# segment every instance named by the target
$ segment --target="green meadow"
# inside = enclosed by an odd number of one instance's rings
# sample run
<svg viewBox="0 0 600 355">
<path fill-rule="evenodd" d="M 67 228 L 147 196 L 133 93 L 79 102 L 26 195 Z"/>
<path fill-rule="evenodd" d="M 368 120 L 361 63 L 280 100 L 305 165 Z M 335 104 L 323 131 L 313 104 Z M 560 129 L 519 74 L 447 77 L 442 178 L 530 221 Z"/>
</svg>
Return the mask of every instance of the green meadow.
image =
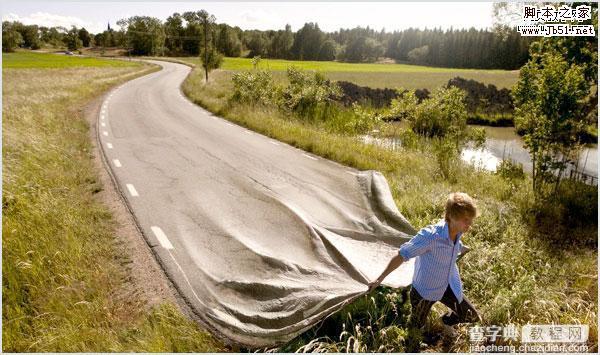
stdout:
<svg viewBox="0 0 600 355">
<path fill-rule="evenodd" d="M 518 71 L 466 69 L 441 68 L 404 64 L 349 63 L 326 61 L 297 61 L 274 59 L 261 59 L 259 67 L 276 72 L 275 76 L 284 78 L 288 66 L 295 66 L 302 69 L 321 72 L 332 81 L 349 81 L 362 86 L 368 86 L 374 88 L 396 88 L 403 87 L 409 89 L 425 89 L 431 90 L 446 83 L 451 79 L 458 76 L 494 85 L 499 89 L 508 88 L 515 84 L 518 78 Z M 220 69 L 226 71 L 237 71 L 253 69 L 252 58 L 235 58 L 225 57 Z M 176 59 L 200 66 L 200 60 L 196 57 L 178 57 Z"/>
<path fill-rule="evenodd" d="M 62 54 L 45 53 L 27 52 L 26 51 L 11 53 L 2 53 L 2 67 L 7 69 L 10 68 L 62 68 L 85 67 L 130 67 L 135 65 L 134 63 L 120 60 L 101 59 L 97 58 L 66 55 Z"/>
</svg>

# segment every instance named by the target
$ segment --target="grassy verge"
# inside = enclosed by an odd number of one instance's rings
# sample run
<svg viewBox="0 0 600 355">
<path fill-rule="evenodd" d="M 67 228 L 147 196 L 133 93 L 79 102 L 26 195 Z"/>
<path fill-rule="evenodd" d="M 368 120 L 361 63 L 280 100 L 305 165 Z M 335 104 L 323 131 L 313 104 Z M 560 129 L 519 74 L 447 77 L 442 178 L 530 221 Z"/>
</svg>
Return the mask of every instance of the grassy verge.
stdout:
<svg viewBox="0 0 600 355">
<path fill-rule="evenodd" d="M 2 254 L 3 307 L 2 350 L 10 352 L 157 352 L 221 351 L 224 347 L 188 319 L 172 304 L 163 304 L 148 311 L 141 296 L 129 286 L 128 258 L 114 234 L 115 224 L 109 210 L 95 199 L 94 194 L 102 189 L 93 164 L 87 124 L 79 110 L 87 102 L 115 85 L 157 69 L 153 66 L 109 60 L 92 60 L 99 66 L 90 66 L 91 60 L 45 54 L 11 53 L 3 71 L 3 165 Z M 47 68 L 47 64 L 59 57 L 58 68 Z M 19 68 L 20 55 L 29 69 Z"/>
<path fill-rule="evenodd" d="M 464 240 L 474 250 L 461 260 L 461 271 L 466 294 L 483 315 L 483 326 L 517 324 L 585 324 L 590 326 L 589 351 L 597 351 L 597 247 L 580 247 L 577 238 L 597 240 L 597 227 L 568 229 L 561 246 L 549 241 L 544 231 L 530 227 L 522 212 L 532 198 L 530 183 L 527 179 L 520 181 L 506 180 L 499 176 L 476 170 L 458 160 L 452 183 L 439 175 L 435 155 L 421 141 L 416 148 L 406 148 L 398 152 L 392 152 L 375 146 L 363 144 L 354 136 L 329 133 L 318 126 L 298 121 L 275 110 L 259 106 L 255 107 L 229 103 L 231 85 L 227 71 L 214 71 L 207 85 L 203 84 L 203 73 L 196 68 L 183 84 L 184 93 L 198 104 L 227 119 L 274 138 L 321 156 L 362 170 L 375 169 L 385 173 L 398 208 L 416 228 L 430 223 L 442 215 L 444 198 L 452 191 L 464 191 L 477 198 L 482 214 Z M 388 289 L 380 289 L 372 300 L 367 295 L 288 344 L 282 350 L 377 351 L 404 351 L 405 339 L 406 299 Z M 436 351 L 470 351 L 467 324 L 459 327 L 459 337 L 447 340 L 429 349 Z M 390 322 L 383 322 L 379 316 L 384 308 L 396 312 L 399 316 Z M 442 323 L 435 317 L 442 314 L 444 307 L 437 304 L 432 315 L 433 327 L 440 329 Z M 593 196 L 597 194 L 596 190 L 586 192 Z"/>
</svg>

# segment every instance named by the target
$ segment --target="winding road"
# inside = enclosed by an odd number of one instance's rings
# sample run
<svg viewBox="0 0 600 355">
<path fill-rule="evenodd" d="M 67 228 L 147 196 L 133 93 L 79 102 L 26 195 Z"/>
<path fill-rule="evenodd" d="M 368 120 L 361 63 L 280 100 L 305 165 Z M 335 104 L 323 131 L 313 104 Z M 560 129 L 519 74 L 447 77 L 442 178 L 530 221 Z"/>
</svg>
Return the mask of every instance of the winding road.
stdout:
<svg viewBox="0 0 600 355">
<path fill-rule="evenodd" d="M 169 277 L 186 300 L 212 332 L 237 344 L 254 348 L 277 345 L 288 341 L 367 291 L 368 282 L 378 276 L 401 245 L 416 232 L 397 210 L 384 177 L 373 171 L 361 172 L 313 155 L 224 120 L 197 106 L 181 95 L 180 85 L 192 69 L 180 64 L 155 61 L 163 70 L 130 81 L 107 94 L 98 117 L 98 138 L 108 168 L 147 241 Z M 388 276 L 384 284 L 394 287 L 410 285 L 413 266 L 412 260 Z"/>
</svg>

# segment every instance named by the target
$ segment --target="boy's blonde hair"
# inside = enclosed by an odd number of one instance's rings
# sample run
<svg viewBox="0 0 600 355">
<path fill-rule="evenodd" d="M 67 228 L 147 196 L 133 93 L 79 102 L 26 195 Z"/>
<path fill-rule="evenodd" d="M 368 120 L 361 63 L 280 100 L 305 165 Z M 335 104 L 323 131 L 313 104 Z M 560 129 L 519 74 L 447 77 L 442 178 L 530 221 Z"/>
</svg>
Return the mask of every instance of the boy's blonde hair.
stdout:
<svg viewBox="0 0 600 355">
<path fill-rule="evenodd" d="M 475 202 L 468 194 L 460 192 L 454 192 L 456 193 L 451 193 L 448 197 L 445 208 L 445 219 L 447 222 L 451 218 L 456 219 L 465 216 L 475 217 L 479 214 Z"/>
</svg>

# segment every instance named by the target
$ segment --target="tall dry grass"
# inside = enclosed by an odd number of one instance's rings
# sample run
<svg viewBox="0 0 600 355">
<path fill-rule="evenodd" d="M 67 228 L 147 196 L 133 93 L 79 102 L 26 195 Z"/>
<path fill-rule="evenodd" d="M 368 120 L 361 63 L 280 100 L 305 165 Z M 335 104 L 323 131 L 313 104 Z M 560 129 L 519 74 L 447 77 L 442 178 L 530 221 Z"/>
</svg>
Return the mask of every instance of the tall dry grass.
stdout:
<svg viewBox="0 0 600 355">
<path fill-rule="evenodd" d="M 89 100 L 120 83 L 157 69 L 150 66 L 137 64 L 129 67 L 96 67 L 53 69 L 3 69 L 3 143 L 2 276 L 3 280 L 2 305 L 3 309 L 2 350 L 12 352 L 160 352 L 221 351 L 224 347 L 188 319 L 172 304 L 163 304 L 148 311 L 141 296 L 129 284 L 131 273 L 129 260 L 114 234 L 115 223 L 108 208 L 94 199 L 94 194 L 103 188 L 94 169 L 88 126 L 78 110 Z"/>
</svg>

